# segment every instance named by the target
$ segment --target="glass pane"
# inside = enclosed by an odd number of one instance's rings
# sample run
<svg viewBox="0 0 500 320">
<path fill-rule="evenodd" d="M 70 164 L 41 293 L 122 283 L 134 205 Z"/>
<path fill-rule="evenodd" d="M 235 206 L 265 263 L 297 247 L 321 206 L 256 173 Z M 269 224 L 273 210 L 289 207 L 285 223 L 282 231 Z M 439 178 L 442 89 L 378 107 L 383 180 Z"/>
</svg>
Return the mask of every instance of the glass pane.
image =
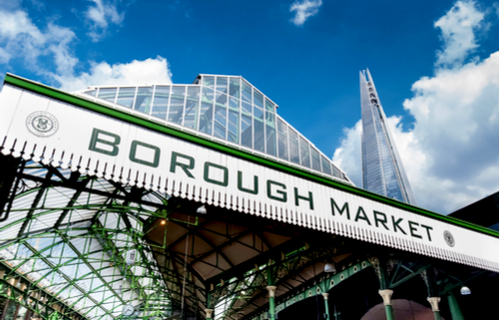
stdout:
<svg viewBox="0 0 500 320">
<path fill-rule="evenodd" d="M 137 93 L 136 99 L 134 107 L 135 110 L 146 113 L 146 114 L 150 114 L 151 108 L 152 91 L 152 87 L 139 87 Z"/>
<path fill-rule="evenodd" d="M 101 88 L 99 89 L 98 98 L 103 99 L 109 101 L 113 103 L 115 102 L 115 99 L 117 88 Z"/>
<path fill-rule="evenodd" d="M 270 126 L 274 128 L 275 128 L 275 121 L 276 115 L 274 113 L 266 111 L 265 113 L 266 117 L 266 125 Z"/>
<path fill-rule="evenodd" d="M 252 111 L 251 104 L 250 104 L 246 102 L 242 101 L 241 104 L 242 102 L 242 113 L 247 113 L 245 114 L 251 115 L 252 113 Z"/>
<path fill-rule="evenodd" d="M 276 106 L 271 101 L 266 98 L 266 111 L 268 111 L 274 113 L 276 112 Z"/>
<path fill-rule="evenodd" d="M 217 105 L 216 108 L 214 126 L 214 136 L 224 139 L 226 139 L 226 126 L 227 108 L 223 107 Z"/>
<path fill-rule="evenodd" d="M 212 103 L 202 102 L 201 106 L 200 115 L 200 120 L 199 131 L 204 132 L 211 135 L 212 133 L 213 104 Z"/>
<path fill-rule="evenodd" d="M 203 96 L 202 94 L 203 101 L 209 102 L 213 101 L 214 97 L 214 91 L 212 89 L 205 87 L 203 87 Z"/>
<path fill-rule="evenodd" d="M 96 93 L 96 90 L 90 90 L 92 91 L 88 91 L 84 92 L 85 94 L 95 97 Z"/>
<path fill-rule="evenodd" d="M 239 78 L 230 78 L 229 94 L 231 97 L 238 98 L 240 97 L 240 83 Z"/>
<path fill-rule="evenodd" d="M 254 114 L 253 112 L 254 118 L 260 119 L 259 120 L 263 121 L 263 118 L 264 114 L 263 110 L 254 106 Z"/>
<path fill-rule="evenodd" d="M 331 164 L 331 167 L 333 176 L 340 178 L 344 178 L 343 177 L 340 170 L 336 167 L 334 166 L 336 165 Z"/>
<path fill-rule="evenodd" d="M 123 88 L 119 88 L 118 97 L 116 103 L 117 104 L 130 108 L 132 108 L 136 90 L 136 87 L 131 87 L 133 88 L 127 87 L 121 87 Z"/>
<path fill-rule="evenodd" d="M 203 85 L 209 87 L 213 89 L 214 87 L 214 82 L 215 80 L 213 76 L 204 76 L 203 79 Z"/>
<path fill-rule="evenodd" d="M 229 110 L 228 119 L 228 135 L 227 140 L 228 140 L 235 143 L 239 143 L 239 129 L 238 131 L 239 125 L 239 113 L 231 110 Z"/>
<path fill-rule="evenodd" d="M 198 118 L 199 98 L 199 87 L 189 86 L 187 90 L 186 109 L 185 113 L 184 126 L 193 129 L 197 129 Z"/>
<path fill-rule="evenodd" d="M 276 135 L 275 118 L 275 114 L 266 110 L 265 114 L 266 120 L 266 153 L 271 155 L 276 156 Z"/>
<path fill-rule="evenodd" d="M 288 126 L 289 141 L 290 161 L 295 163 L 300 164 L 299 152 L 298 145 L 298 134 L 289 127 Z"/>
<path fill-rule="evenodd" d="M 18 310 L 17 315 L 15 319 L 18 320 L 24 320 L 27 315 L 27 312 L 29 315 L 29 311 L 25 307 L 20 305 Z M 11 300 L 11 303 L 13 303 L 15 302 Z M 7 319 L 9 318 L 4 318 Z"/>
<path fill-rule="evenodd" d="M 225 93 L 227 94 L 228 78 L 226 77 L 217 77 L 217 83 L 216 90 L 220 92 Z"/>
<path fill-rule="evenodd" d="M 216 96 L 216 103 L 217 105 L 221 105 L 226 106 L 227 104 L 227 95 L 222 93 L 218 93 L 217 91 Z"/>
<path fill-rule="evenodd" d="M 254 91 L 254 105 L 255 105 L 262 109 L 264 108 L 263 101 L 263 95 L 255 90 Z"/>
<path fill-rule="evenodd" d="M 212 133 L 213 106 L 214 90 L 203 86 L 203 91 L 201 108 L 200 113 L 200 121 L 199 130 L 206 133 L 211 135 Z M 214 82 L 214 77 L 204 77 L 204 81 L 208 79 L 209 84 L 213 86 Z"/>
<path fill-rule="evenodd" d="M 301 164 L 306 167 L 311 167 L 310 160 L 309 147 L 309 143 L 302 137 L 300 137 L 300 148 Z"/>
<path fill-rule="evenodd" d="M 289 160 L 288 155 L 288 144 L 287 127 L 285 123 L 280 119 L 278 119 L 278 155 L 280 158 L 285 160 Z"/>
<path fill-rule="evenodd" d="M 322 156 L 321 159 L 322 165 L 322 169 L 323 173 L 329 174 L 330 175 L 332 174 L 331 171 L 330 161 L 324 156 Z"/>
<path fill-rule="evenodd" d="M 166 116 L 168 107 L 168 103 L 170 92 L 170 86 L 157 86 L 155 90 L 154 100 L 153 105 L 152 115 L 157 118 L 166 119 Z"/>
<path fill-rule="evenodd" d="M 239 110 L 239 100 L 235 98 L 232 98 L 232 96 L 229 100 L 229 107 L 234 110 Z"/>
<path fill-rule="evenodd" d="M 168 115 L 168 121 L 179 124 L 182 124 L 184 108 L 184 102 L 186 86 L 172 86 L 172 92 L 170 100 L 170 105 Z"/>
<path fill-rule="evenodd" d="M 241 145 L 251 148 L 252 148 L 252 119 L 249 115 L 242 114 L 241 119 Z"/>
<path fill-rule="evenodd" d="M 258 151 L 265 152 L 264 131 L 264 125 L 263 121 L 259 119 L 254 117 L 254 149 Z"/>
<path fill-rule="evenodd" d="M 276 156 L 276 132 L 275 128 L 268 125 L 266 125 L 266 153 L 273 156 Z"/>
<path fill-rule="evenodd" d="M 246 102 L 251 103 L 252 101 L 252 88 L 246 81 L 242 80 L 242 100 Z"/>
<path fill-rule="evenodd" d="M 311 151 L 312 167 L 314 170 L 321 171 L 320 158 L 319 151 L 312 147 L 311 146 Z"/>
</svg>

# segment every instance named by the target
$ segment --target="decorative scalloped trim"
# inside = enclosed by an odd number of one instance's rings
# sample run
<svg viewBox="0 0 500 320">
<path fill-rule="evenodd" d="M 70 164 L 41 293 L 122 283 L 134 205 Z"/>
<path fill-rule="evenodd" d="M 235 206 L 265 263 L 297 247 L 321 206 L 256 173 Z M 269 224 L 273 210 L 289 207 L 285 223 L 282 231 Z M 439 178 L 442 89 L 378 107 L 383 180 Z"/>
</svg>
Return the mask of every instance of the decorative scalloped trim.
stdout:
<svg viewBox="0 0 500 320">
<path fill-rule="evenodd" d="M 55 148 L 40 147 L 27 141 L 11 140 L 10 145 L 8 137 L 4 137 L 0 150 L 2 154 L 33 161 L 57 168 L 68 169 L 92 176 L 131 186 L 164 192 L 168 195 L 240 212 L 316 230 L 397 249 L 479 268 L 495 272 L 499 272 L 499 266 L 496 262 L 471 256 L 392 236 L 371 230 L 367 230 L 339 221 L 330 221 L 323 218 L 309 215 L 302 212 L 290 210 L 261 201 L 253 200 L 229 193 L 224 194 L 218 191 L 192 183 L 156 175 L 146 171 L 134 170 L 116 166 L 98 159 L 92 159 L 88 156 L 60 151 Z"/>
</svg>

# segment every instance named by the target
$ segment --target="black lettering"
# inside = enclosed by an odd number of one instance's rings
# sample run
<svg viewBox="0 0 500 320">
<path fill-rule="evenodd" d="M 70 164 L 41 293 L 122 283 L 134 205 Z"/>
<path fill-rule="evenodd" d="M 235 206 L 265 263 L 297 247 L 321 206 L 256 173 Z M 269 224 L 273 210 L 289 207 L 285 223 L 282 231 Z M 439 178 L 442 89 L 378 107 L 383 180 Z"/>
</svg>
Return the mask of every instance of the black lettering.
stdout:
<svg viewBox="0 0 500 320">
<path fill-rule="evenodd" d="M 91 140 L 89 146 L 89 150 L 98 152 L 112 156 L 116 156 L 118 154 L 119 150 L 118 146 L 120 142 L 120 136 L 106 131 L 94 128 L 92 133 Z M 113 139 L 105 140 L 102 136 L 107 136 Z M 112 147 L 105 149 L 102 148 L 106 146 Z M 97 146 L 98 142 L 100 145 L 100 147 Z"/>
<path fill-rule="evenodd" d="M 205 162 L 204 167 L 204 180 L 208 182 L 226 187 L 228 184 L 228 169 L 225 167 L 209 162 Z M 214 179 L 209 178 L 209 173 L 210 167 L 211 167 L 223 170 L 223 181 L 219 181 Z"/>
<path fill-rule="evenodd" d="M 193 178 L 195 178 L 194 177 L 189 170 L 193 169 L 195 164 L 195 160 L 191 157 L 186 155 L 175 152 L 172 152 L 172 156 L 170 168 L 170 172 L 175 173 L 176 169 L 177 166 L 181 167 L 181 169 L 185 172 L 188 177 Z M 179 157 L 182 158 L 189 160 L 189 164 L 181 163 L 177 160 Z"/>
<path fill-rule="evenodd" d="M 421 227 L 425 228 L 427 232 L 428 238 L 429 241 L 433 241 L 431 239 L 431 235 L 430 230 L 433 230 L 433 228 L 429 226 L 423 225 L 422 223 Z"/>
<path fill-rule="evenodd" d="M 379 227 L 379 222 L 383 225 L 386 230 L 391 230 L 387 227 L 386 222 L 387 224 L 387 217 L 384 213 L 376 211 L 373 211 L 374 215 L 375 226 L 378 227 Z M 381 219 L 377 216 L 383 216 L 383 219 Z"/>
<path fill-rule="evenodd" d="M 277 200 L 283 202 L 287 202 L 287 195 L 285 191 L 281 191 L 284 190 L 286 190 L 286 185 L 285 185 L 281 183 L 270 180 L 268 180 L 267 183 L 267 195 L 270 199 Z M 281 195 L 281 198 L 272 194 L 272 189 L 271 185 L 275 185 L 283 188 L 281 190 L 276 190 L 276 194 L 277 193 Z"/>
<path fill-rule="evenodd" d="M 350 220 L 350 214 L 349 209 L 348 202 L 345 202 L 341 210 L 332 197 L 331 200 L 332 215 L 335 215 L 335 209 L 337 209 L 340 215 L 342 215 L 345 209 L 346 213 L 347 219 Z"/>
<path fill-rule="evenodd" d="M 368 218 L 364 210 L 360 205 L 359 207 L 354 221 L 357 222 L 359 219 L 364 220 L 369 224 L 367 225 L 371 225 L 371 223 Z"/>
<path fill-rule="evenodd" d="M 411 236 L 418 238 L 422 238 L 423 237 L 416 233 L 413 231 L 417 231 L 417 229 L 413 226 L 419 226 L 419 224 L 415 222 L 411 221 L 408 221 L 409 229 L 410 227 L 410 232 Z"/>
<path fill-rule="evenodd" d="M 258 177 L 256 176 L 254 176 L 254 185 L 253 190 L 245 188 L 242 185 L 242 175 L 243 175 L 241 171 L 238 171 L 238 189 L 241 191 L 246 192 L 252 194 L 258 194 Z"/>
<path fill-rule="evenodd" d="M 403 218 L 399 218 L 396 222 L 393 215 L 392 217 L 391 215 L 393 227 L 395 232 L 397 232 L 397 228 L 398 229 L 405 235 L 406 235 L 406 232 L 399 225 L 403 220 Z"/>
<path fill-rule="evenodd" d="M 131 149 L 129 155 L 129 159 L 133 162 L 139 163 L 142 164 L 156 168 L 159 164 L 160 154 L 160 150 L 158 147 L 142 142 L 134 140 L 131 145 Z M 137 145 L 154 150 L 154 153 L 153 162 L 137 158 L 136 156 L 137 152 Z"/>
<path fill-rule="evenodd" d="M 311 210 L 314 210 L 313 199 L 313 197 L 312 192 L 307 192 L 309 193 L 309 197 L 306 197 L 298 195 L 298 190 L 295 186 L 294 190 L 295 200 L 295 205 L 298 206 L 299 206 L 299 200 L 301 199 L 309 201 L 309 205 Z"/>
</svg>

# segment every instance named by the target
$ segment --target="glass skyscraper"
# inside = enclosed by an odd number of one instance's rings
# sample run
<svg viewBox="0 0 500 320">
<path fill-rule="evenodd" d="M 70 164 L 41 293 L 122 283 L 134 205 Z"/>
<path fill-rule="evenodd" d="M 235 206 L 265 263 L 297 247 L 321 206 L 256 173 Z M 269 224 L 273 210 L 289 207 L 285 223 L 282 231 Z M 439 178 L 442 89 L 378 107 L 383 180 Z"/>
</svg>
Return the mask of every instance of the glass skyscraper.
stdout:
<svg viewBox="0 0 500 320">
<path fill-rule="evenodd" d="M 368 69 L 360 71 L 360 87 L 363 131 L 362 138 L 362 165 L 363 187 L 364 189 L 404 202 L 415 205 L 416 202 L 395 144 L 390 132 L 386 125 L 387 120 L 381 104 L 371 75 Z"/>
</svg>

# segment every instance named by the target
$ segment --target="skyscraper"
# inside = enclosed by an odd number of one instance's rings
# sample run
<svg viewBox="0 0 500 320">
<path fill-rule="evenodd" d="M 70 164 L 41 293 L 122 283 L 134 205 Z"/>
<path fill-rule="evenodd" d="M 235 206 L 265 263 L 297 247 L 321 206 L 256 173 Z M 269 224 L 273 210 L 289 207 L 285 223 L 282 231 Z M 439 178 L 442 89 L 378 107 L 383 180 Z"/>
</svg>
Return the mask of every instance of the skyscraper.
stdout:
<svg viewBox="0 0 500 320">
<path fill-rule="evenodd" d="M 363 130 L 362 139 L 362 165 L 363 187 L 365 189 L 400 201 L 412 204 L 416 204 L 415 200 L 402 163 L 392 136 L 386 125 L 387 120 L 381 104 L 371 75 L 368 69 L 360 71 L 360 85 L 362 117 Z"/>
</svg>

